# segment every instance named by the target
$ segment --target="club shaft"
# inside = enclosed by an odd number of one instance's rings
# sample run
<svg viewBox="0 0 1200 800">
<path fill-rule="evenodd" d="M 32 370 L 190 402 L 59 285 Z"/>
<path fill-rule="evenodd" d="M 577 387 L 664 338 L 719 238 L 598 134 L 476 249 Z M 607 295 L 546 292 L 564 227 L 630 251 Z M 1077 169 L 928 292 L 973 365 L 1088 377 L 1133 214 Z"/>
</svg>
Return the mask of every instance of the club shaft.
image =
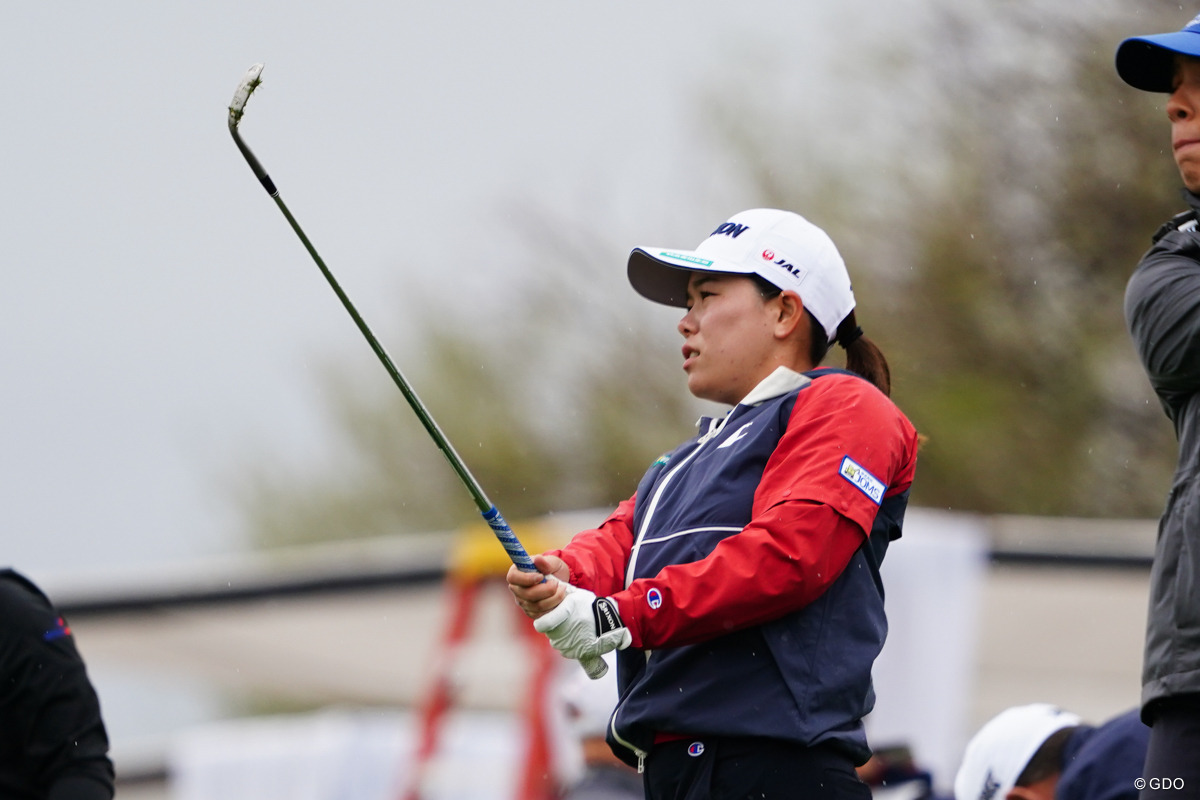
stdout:
<svg viewBox="0 0 1200 800">
<path fill-rule="evenodd" d="M 261 184 L 276 204 L 388 373 L 426 430 L 470 494 L 479 511 L 506 551 L 513 563 L 522 571 L 537 572 L 530 556 L 503 517 L 495 507 L 418 396 L 370 329 L 280 196 L 277 188 L 256 157 L 240 136 L 237 125 L 240 118 L 240 109 L 238 115 L 230 114 L 229 129 L 238 148 Z"/>
<path fill-rule="evenodd" d="M 539 572 L 528 553 L 499 511 L 491 502 L 402 374 L 378 341 L 279 195 L 278 190 L 256 157 L 240 136 L 238 126 L 248 99 L 260 82 L 262 63 L 252 66 L 240 84 L 229 109 L 228 127 L 239 150 L 261 184 L 277 205 L 381 362 L 425 428 L 471 495 L 481 514 L 516 567 L 525 572 Z M 598 656 L 581 658 L 581 665 L 593 680 L 607 673 L 607 664 Z"/>
<path fill-rule="evenodd" d="M 475 478 L 458 455 L 425 406 L 365 322 L 334 276 L 327 267 L 277 192 L 271 196 L 316 263 L 329 284 L 387 371 L 426 430 L 435 442 L 468 490 L 481 514 L 492 509 L 492 504 Z"/>
</svg>

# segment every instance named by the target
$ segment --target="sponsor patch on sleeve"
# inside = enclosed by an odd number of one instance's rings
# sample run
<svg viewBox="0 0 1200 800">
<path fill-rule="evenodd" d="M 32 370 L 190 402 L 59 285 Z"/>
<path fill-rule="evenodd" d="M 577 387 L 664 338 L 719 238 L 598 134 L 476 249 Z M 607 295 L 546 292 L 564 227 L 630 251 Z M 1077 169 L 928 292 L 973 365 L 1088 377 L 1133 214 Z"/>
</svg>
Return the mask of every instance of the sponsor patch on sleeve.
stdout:
<svg viewBox="0 0 1200 800">
<path fill-rule="evenodd" d="M 839 474 L 869 497 L 878 505 L 882 503 L 886 488 L 885 484 L 848 456 L 844 456 L 839 469 Z"/>
</svg>

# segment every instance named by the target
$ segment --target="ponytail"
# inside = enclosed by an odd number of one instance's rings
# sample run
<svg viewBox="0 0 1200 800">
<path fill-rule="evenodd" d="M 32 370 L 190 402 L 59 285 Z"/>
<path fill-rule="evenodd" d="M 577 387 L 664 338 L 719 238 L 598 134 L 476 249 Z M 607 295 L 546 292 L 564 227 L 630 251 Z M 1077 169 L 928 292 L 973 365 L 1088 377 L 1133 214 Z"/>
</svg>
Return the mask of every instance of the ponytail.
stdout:
<svg viewBox="0 0 1200 800">
<path fill-rule="evenodd" d="M 853 309 L 838 326 L 835 340 L 846 352 L 846 369 L 862 377 L 870 382 L 886 395 L 890 396 L 891 383 L 889 366 L 882 352 L 870 339 L 864 336 L 856 321 L 855 313 Z M 830 345 L 823 326 L 809 313 L 811 336 L 810 359 L 812 364 L 816 365 L 821 363 L 827 355 Z"/>
<path fill-rule="evenodd" d="M 868 380 L 886 395 L 890 396 L 891 383 L 889 366 L 882 352 L 871 340 L 864 336 L 856 321 L 853 308 L 838 326 L 835 340 L 846 352 L 846 369 Z M 810 361 L 814 366 L 820 364 L 826 357 L 830 344 L 824 328 L 811 312 L 805 308 L 810 324 Z M 747 275 L 756 283 L 764 299 L 770 299 L 780 294 L 782 290 L 757 274 Z"/>
<path fill-rule="evenodd" d="M 864 336 L 855 319 L 855 311 L 851 311 L 838 327 L 836 341 L 846 350 L 846 368 L 870 381 L 886 395 L 890 396 L 891 383 L 889 366 L 881 350 L 869 339 Z"/>
</svg>

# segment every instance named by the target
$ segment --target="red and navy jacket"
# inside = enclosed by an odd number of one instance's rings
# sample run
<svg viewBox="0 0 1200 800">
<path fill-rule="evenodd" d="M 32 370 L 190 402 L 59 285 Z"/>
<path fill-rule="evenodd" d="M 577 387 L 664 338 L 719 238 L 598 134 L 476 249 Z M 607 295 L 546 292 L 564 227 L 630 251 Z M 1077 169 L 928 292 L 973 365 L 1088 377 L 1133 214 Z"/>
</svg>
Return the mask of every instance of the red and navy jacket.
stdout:
<svg viewBox="0 0 1200 800">
<path fill-rule="evenodd" d="M 887 635 L 879 567 L 889 542 L 899 537 L 916 460 L 918 434 L 888 397 L 860 376 L 825 367 L 802 374 L 781 367 L 720 420 L 702 419 L 700 435 L 659 459 L 645 474 L 636 492 L 597 529 L 578 534 L 559 554 L 568 566 L 572 583 L 614 600 L 632 636 L 632 646 L 618 653 L 619 702 L 610 723 L 609 740 L 616 753 L 633 764 L 663 736 L 764 736 L 815 746 L 827 742 L 862 762 L 870 756 L 861 719 L 875 704 L 870 671 Z"/>
</svg>

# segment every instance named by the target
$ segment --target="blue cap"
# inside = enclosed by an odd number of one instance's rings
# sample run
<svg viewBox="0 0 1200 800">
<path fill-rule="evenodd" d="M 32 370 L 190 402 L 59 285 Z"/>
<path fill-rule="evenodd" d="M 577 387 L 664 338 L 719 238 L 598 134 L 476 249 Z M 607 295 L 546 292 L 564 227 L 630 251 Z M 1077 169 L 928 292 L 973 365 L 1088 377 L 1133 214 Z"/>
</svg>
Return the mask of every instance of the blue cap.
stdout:
<svg viewBox="0 0 1200 800">
<path fill-rule="evenodd" d="M 1176 54 L 1200 58 L 1200 16 L 1196 16 L 1181 30 L 1176 32 L 1135 37 L 1124 40 L 1118 47 L 1116 53 L 1116 68 L 1119 75 L 1125 82 L 1137 89 L 1154 92 L 1170 93 L 1173 89 L 1175 67 L 1174 58 Z"/>
</svg>

